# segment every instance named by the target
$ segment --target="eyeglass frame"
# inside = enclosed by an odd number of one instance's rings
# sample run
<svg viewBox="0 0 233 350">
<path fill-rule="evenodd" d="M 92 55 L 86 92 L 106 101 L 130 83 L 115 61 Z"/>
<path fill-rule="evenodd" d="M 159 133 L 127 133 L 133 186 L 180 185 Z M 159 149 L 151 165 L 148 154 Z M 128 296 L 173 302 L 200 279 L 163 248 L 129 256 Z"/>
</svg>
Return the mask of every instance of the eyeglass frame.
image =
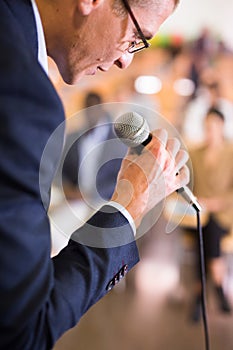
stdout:
<svg viewBox="0 0 233 350">
<path fill-rule="evenodd" d="M 123 3 L 130 17 L 136 28 L 142 42 L 143 42 L 144 46 L 138 48 L 134 48 L 135 45 L 137 45 L 135 42 L 130 45 L 127 50 L 130 53 L 135 53 L 144 49 L 149 48 L 151 44 L 148 42 L 143 33 L 135 17 L 129 4 L 127 0 L 122 0 Z"/>
</svg>

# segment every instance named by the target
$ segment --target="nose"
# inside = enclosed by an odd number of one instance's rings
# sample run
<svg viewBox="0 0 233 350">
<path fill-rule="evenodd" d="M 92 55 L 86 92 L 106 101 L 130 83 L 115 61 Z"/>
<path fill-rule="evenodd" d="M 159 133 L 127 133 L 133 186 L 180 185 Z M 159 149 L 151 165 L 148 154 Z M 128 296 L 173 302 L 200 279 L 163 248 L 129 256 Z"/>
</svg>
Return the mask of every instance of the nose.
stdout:
<svg viewBox="0 0 233 350">
<path fill-rule="evenodd" d="M 134 54 L 130 53 L 126 51 L 127 52 L 125 52 L 113 63 L 121 69 L 124 69 L 128 67 L 131 63 L 134 57 Z"/>
</svg>

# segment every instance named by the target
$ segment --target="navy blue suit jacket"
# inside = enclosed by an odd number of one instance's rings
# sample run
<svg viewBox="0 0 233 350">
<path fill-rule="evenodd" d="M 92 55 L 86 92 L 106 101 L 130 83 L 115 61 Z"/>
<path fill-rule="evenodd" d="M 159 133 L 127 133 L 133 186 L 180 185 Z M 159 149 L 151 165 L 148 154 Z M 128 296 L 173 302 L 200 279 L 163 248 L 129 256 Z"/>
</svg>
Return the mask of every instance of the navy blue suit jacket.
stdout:
<svg viewBox="0 0 233 350">
<path fill-rule="evenodd" d="M 55 341 L 68 329 L 74 326 L 89 307 L 99 300 L 138 260 L 138 254 L 135 242 L 132 242 L 132 231 L 125 218 L 118 212 L 112 212 L 110 207 L 105 206 L 105 212 L 101 211 L 96 213 L 87 224 L 75 232 L 68 244 L 55 258 L 50 259 L 50 228 L 47 212 L 51 184 L 62 149 L 63 139 L 62 131 L 55 150 L 42 170 L 43 195 L 46 200 L 42 203 L 39 182 L 39 174 L 41 155 L 50 135 L 64 119 L 63 107 L 52 85 L 37 60 L 37 40 L 35 22 L 30 1 L 26 0 L 1 0 L 0 5 L 0 43 L 1 47 L 0 62 L 0 236 L 0 349 L 43 350 L 52 348 Z M 81 244 L 83 237 L 90 237 L 90 243 L 96 234 L 100 245 L 108 248 L 97 248 Z M 120 228 L 109 235 L 109 227 Z M 117 240 L 125 245 L 115 247 Z M 110 243 L 114 247 L 108 249 Z"/>
</svg>

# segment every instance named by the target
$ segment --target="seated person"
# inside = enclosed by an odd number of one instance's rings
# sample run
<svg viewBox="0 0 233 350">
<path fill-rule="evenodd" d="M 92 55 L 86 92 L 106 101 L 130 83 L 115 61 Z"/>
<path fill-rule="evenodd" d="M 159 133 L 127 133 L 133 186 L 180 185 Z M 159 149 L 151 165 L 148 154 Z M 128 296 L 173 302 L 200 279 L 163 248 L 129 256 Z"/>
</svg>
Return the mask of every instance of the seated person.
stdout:
<svg viewBox="0 0 233 350">
<path fill-rule="evenodd" d="M 114 133 L 110 115 L 102 106 L 102 99 L 100 95 L 94 92 L 90 92 L 86 95 L 84 104 L 85 108 L 85 125 L 81 130 L 75 131 L 67 135 L 65 147 L 65 156 L 62 171 L 63 187 L 67 200 L 78 199 L 82 199 L 87 200 L 91 203 L 110 199 L 114 191 L 117 175 L 120 168 L 121 162 L 127 151 L 127 147 L 117 139 Z"/>
<path fill-rule="evenodd" d="M 224 140 L 224 115 L 218 110 L 212 107 L 207 113 L 204 124 L 205 138 L 204 144 L 200 147 L 191 151 L 190 156 L 192 161 L 194 176 L 194 193 L 208 214 L 207 224 L 203 228 L 203 238 L 204 250 L 207 264 L 206 268 L 210 273 L 219 303 L 220 308 L 222 312 L 228 313 L 232 310 L 223 289 L 223 283 L 225 275 L 225 267 L 221 252 L 221 238 L 231 230 L 233 213 L 233 149 L 232 144 L 228 143 Z M 199 320 L 200 314 L 200 300 L 201 288 L 199 274 L 199 266 L 197 266 L 198 273 L 198 277 L 196 285 L 196 294 L 192 317 L 194 321 Z M 198 237 L 195 231 L 194 238 Z"/>
</svg>

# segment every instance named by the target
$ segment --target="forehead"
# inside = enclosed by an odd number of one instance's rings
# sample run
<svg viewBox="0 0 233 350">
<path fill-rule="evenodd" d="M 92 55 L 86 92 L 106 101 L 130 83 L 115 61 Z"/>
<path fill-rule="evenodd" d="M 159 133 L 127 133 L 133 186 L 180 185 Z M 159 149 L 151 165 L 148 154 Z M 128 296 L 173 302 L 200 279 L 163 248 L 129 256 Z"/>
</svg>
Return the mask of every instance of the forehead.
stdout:
<svg viewBox="0 0 233 350">
<path fill-rule="evenodd" d="M 210 113 L 206 116 L 205 121 L 208 124 L 217 124 L 215 123 L 223 124 L 224 122 L 223 118 L 222 120 L 221 118 L 218 114 L 214 113 Z"/>
<path fill-rule="evenodd" d="M 141 28 L 143 33 L 147 39 L 151 39 L 157 32 L 161 25 L 174 10 L 174 0 L 164 0 L 153 1 L 147 1 L 147 6 L 137 5 L 139 6 L 132 6 L 132 10 Z"/>
</svg>

